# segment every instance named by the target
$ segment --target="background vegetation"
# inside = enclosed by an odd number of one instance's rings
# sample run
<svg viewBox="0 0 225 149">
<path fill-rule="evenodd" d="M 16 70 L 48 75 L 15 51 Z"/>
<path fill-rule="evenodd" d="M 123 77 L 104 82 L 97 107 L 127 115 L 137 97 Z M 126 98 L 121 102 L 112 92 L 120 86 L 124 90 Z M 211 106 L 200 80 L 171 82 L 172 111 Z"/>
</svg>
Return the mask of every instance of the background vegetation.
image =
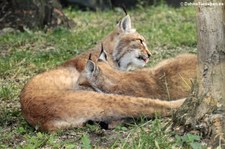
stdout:
<svg viewBox="0 0 225 149">
<path fill-rule="evenodd" d="M 94 46 L 96 42 L 108 34 L 115 26 L 117 21 L 123 17 L 124 13 L 119 9 L 101 12 L 102 11 L 92 12 L 88 11 L 84 12 L 70 8 L 63 11 L 77 23 L 73 30 L 68 30 L 61 28 L 49 31 L 45 33 L 41 31 L 33 31 L 27 30 L 23 33 L 14 31 L 10 32 L 1 31 L 0 42 L 0 148 L 90 148 L 94 147 L 123 148 L 162 148 L 187 147 L 200 148 L 200 136 L 189 134 L 183 136 L 175 135 L 166 125 L 168 120 L 158 118 L 151 120 L 142 119 L 127 126 L 119 126 L 115 129 L 111 130 L 103 130 L 97 125 L 89 125 L 81 129 L 73 129 L 56 132 L 51 134 L 38 132 L 28 125 L 21 115 L 19 100 L 19 94 L 25 83 L 33 76 L 61 64 L 66 60 Z M 148 66 L 152 66 L 163 59 L 171 57 L 181 53 L 196 53 L 196 38 L 195 9 L 191 7 L 172 8 L 165 5 L 161 5 L 156 7 L 149 6 L 145 8 L 141 7 L 129 11 L 134 26 L 147 40 L 149 49 L 154 53 Z"/>
</svg>

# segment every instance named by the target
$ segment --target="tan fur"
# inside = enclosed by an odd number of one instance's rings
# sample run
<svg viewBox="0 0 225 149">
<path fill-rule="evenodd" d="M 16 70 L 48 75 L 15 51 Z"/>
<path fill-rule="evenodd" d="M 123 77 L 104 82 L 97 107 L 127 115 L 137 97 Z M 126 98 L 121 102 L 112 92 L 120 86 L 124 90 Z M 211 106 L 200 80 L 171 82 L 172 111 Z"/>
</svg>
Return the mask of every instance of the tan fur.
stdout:
<svg viewBox="0 0 225 149">
<path fill-rule="evenodd" d="M 159 113 L 163 116 L 167 116 L 170 115 L 171 109 L 175 109 L 179 107 L 184 101 L 184 99 L 169 102 L 152 99 L 138 98 L 126 96 L 116 95 L 110 95 L 98 93 L 91 91 L 79 91 L 74 88 L 75 84 L 74 80 L 77 80 L 77 73 L 76 69 L 72 68 L 60 68 L 53 70 L 49 71 L 36 76 L 28 82 L 22 91 L 20 97 L 20 101 L 21 105 L 22 113 L 25 118 L 32 126 L 44 131 L 53 131 L 59 129 L 69 128 L 74 127 L 79 127 L 89 120 L 98 121 L 104 121 L 109 122 L 113 120 L 116 120 L 127 117 L 137 117 L 143 115 L 150 117 L 154 116 L 155 113 Z"/>
<path fill-rule="evenodd" d="M 111 93 L 125 95 L 140 97 L 156 98 L 161 99 L 168 99 L 166 100 L 174 99 L 178 99 L 182 98 L 187 97 L 190 91 L 192 84 L 191 83 L 196 77 L 197 58 L 196 55 L 188 54 L 182 54 L 182 55 L 163 61 L 157 65 L 153 68 L 147 68 L 135 71 L 129 72 L 124 72 L 112 69 L 106 62 L 101 60 L 94 66 L 95 70 L 92 72 L 88 72 L 88 68 L 82 72 L 78 81 L 78 85 L 81 86 L 85 85 L 90 86 L 96 90 L 106 93 Z"/>
</svg>

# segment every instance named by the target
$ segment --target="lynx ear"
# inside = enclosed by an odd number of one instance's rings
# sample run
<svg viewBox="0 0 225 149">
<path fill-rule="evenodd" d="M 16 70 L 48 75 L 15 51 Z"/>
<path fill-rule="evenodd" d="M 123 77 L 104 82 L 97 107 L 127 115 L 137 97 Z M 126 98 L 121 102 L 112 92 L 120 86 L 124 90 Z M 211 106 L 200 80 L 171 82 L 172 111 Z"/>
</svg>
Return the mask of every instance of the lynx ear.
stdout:
<svg viewBox="0 0 225 149">
<path fill-rule="evenodd" d="M 95 65 L 93 61 L 89 60 L 88 61 L 85 67 L 85 71 L 89 74 L 92 74 L 95 70 Z"/>
<path fill-rule="evenodd" d="M 91 55 L 90 53 L 89 58 L 87 62 L 85 67 L 85 71 L 89 74 L 92 74 L 95 70 L 95 64 L 91 59 Z"/>
<path fill-rule="evenodd" d="M 103 61 L 107 62 L 108 59 L 107 54 L 103 47 L 103 43 L 101 43 L 101 51 L 99 56 L 98 61 Z"/>
<path fill-rule="evenodd" d="M 131 20 L 129 15 L 126 15 L 121 21 L 119 24 L 120 29 L 125 32 L 131 32 L 135 30 L 133 28 L 132 30 L 131 24 Z"/>
</svg>

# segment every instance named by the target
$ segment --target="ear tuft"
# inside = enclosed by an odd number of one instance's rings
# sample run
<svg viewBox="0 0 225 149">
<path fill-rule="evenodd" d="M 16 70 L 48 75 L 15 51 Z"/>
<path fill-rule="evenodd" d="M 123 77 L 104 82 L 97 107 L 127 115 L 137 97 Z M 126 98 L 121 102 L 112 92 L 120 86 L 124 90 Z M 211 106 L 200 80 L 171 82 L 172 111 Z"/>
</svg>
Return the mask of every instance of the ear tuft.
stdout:
<svg viewBox="0 0 225 149">
<path fill-rule="evenodd" d="M 124 11 L 125 15 L 128 15 L 125 5 L 121 5 L 122 10 Z"/>
<path fill-rule="evenodd" d="M 92 55 L 92 54 L 90 52 L 88 60 L 93 60 L 91 59 Z"/>
</svg>

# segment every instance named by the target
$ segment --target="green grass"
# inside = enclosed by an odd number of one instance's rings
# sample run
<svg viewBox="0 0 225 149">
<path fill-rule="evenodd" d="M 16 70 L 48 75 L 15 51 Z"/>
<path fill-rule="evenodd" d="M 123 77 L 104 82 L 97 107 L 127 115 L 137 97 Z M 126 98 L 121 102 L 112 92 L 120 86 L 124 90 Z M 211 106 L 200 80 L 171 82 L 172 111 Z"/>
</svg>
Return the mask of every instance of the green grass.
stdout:
<svg viewBox="0 0 225 149">
<path fill-rule="evenodd" d="M 103 130 L 97 125 L 76 129 L 61 131 L 51 134 L 36 132 L 34 128 L 30 127 L 23 118 L 20 111 L 19 96 L 20 92 L 27 80 L 36 74 L 47 70 L 53 68 L 68 59 L 94 46 L 96 42 L 108 34 L 114 27 L 117 21 L 123 17 L 124 13 L 120 10 L 90 12 L 89 11 L 83 12 L 76 10 L 66 9 L 65 13 L 76 22 L 75 28 L 71 30 L 60 28 L 46 33 L 39 31 L 34 32 L 29 30 L 23 33 L 17 32 L 3 34 L 0 38 L 0 148 L 23 148 L 27 149 L 36 148 L 75 148 L 78 146 L 84 148 L 100 147 L 119 148 L 171 148 L 181 146 L 189 148 L 192 144 L 198 144 L 198 140 L 183 137 L 183 136 L 172 137 L 172 132 L 164 129 L 165 119 L 159 119 L 148 121 L 144 120 L 136 124 L 127 127 L 123 126 L 119 126 L 115 129 L 111 130 Z M 163 59 L 174 56 L 181 53 L 196 53 L 196 38 L 195 9 L 190 7 L 172 8 L 162 5 L 160 6 L 135 9 L 129 11 L 134 26 L 147 40 L 149 49 L 154 52 L 149 67 Z"/>
</svg>

